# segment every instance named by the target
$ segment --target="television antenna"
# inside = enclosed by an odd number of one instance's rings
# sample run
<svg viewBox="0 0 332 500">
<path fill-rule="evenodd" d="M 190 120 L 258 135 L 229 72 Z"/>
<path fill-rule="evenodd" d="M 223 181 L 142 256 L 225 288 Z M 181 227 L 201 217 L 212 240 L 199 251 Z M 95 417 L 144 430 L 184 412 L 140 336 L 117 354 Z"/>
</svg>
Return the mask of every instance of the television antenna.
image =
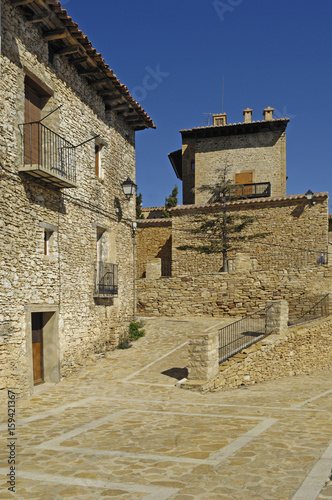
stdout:
<svg viewBox="0 0 332 500">
<path fill-rule="evenodd" d="M 208 117 L 206 118 L 205 122 L 207 126 L 210 126 L 211 116 L 212 118 L 213 113 L 202 113 Z"/>
</svg>

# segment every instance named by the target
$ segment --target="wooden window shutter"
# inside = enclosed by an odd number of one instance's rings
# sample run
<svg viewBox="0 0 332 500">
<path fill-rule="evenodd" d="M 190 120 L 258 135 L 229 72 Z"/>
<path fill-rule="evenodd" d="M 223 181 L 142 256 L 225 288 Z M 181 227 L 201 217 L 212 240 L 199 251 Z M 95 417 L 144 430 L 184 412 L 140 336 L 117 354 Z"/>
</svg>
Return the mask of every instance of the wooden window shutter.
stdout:
<svg viewBox="0 0 332 500">
<path fill-rule="evenodd" d="M 95 147 L 95 173 L 98 178 L 101 176 L 101 155 L 100 157 L 101 146 L 98 144 L 96 144 Z"/>
<path fill-rule="evenodd" d="M 30 87 L 26 83 L 25 88 L 25 123 L 31 124 L 25 126 L 25 132 L 24 143 L 25 149 L 25 164 L 38 164 L 40 155 L 41 143 L 40 131 L 38 122 L 41 120 L 42 98 Z"/>
<path fill-rule="evenodd" d="M 244 172 L 235 175 L 235 184 L 248 184 L 252 183 L 253 173 L 251 172 Z"/>
<path fill-rule="evenodd" d="M 238 185 L 252 184 L 253 180 L 253 173 L 251 172 L 241 172 L 243 173 L 235 174 L 235 184 Z M 244 189 L 240 188 L 236 190 L 236 195 L 239 196 L 242 194 L 245 195 L 249 195 L 253 193 L 253 188 L 250 186 L 244 186 Z"/>
</svg>

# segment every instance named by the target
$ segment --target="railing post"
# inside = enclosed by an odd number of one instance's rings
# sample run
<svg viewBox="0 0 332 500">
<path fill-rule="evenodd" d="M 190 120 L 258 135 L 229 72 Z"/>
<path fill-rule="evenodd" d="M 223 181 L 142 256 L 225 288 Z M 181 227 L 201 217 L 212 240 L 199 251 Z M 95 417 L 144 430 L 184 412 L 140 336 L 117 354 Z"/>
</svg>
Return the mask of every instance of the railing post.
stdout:
<svg viewBox="0 0 332 500">
<path fill-rule="evenodd" d="M 266 317 L 266 333 L 268 334 L 272 333 L 279 334 L 286 330 L 288 326 L 288 302 L 285 300 L 271 300 L 266 303 L 267 308 Z"/>
<path fill-rule="evenodd" d="M 218 354 L 219 340 L 218 332 L 210 332 L 188 333 L 188 381 L 208 381 L 217 375 L 219 370 L 219 358 Z"/>
</svg>

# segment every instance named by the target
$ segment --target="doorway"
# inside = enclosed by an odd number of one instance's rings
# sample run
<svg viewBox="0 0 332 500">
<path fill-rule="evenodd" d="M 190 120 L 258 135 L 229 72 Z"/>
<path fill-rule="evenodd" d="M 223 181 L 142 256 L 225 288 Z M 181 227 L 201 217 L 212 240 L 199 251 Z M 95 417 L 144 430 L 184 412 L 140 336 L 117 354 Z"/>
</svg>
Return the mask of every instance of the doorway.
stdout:
<svg viewBox="0 0 332 500">
<path fill-rule="evenodd" d="M 32 313 L 31 319 L 32 327 L 32 349 L 33 371 L 33 384 L 36 385 L 44 382 L 44 371 L 43 338 L 43 313 L 38 312 L 36 313 Z"/>
<path fill-rule="evenodd" d="M 29 311 L 30 348 L 27 354 L 30 358 L 31 376 L 30 380 L 32 387 L 43 383 L 57 383 L 60 379 L 59 341 L 58 338 L 58 310 L 50 311 L 42 306 L 39 311 Z"/>
</svg>

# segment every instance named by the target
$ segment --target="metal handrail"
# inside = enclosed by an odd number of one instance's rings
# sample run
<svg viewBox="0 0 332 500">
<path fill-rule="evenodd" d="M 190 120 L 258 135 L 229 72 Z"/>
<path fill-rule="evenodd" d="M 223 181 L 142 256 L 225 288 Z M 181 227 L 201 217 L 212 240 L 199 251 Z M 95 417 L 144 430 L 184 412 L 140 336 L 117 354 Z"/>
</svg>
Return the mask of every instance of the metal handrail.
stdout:
<svg viewBox="0 0 332 500">
<path fill-rule="evenodd" d="M 289 326 L 293 326 L 302 323 L 323 317 L 329 316 L 329 299 L 330 293 L 325 295 L 317 302 L 311 307 L 303 313 L 297 318 L 289 320 Z M 306 300 L 310 300 L 310 297 L 302 297 Z"/>
<path fill-rule="evenodd" d="M 107 263 L 100 261 L 96 263 L 95 276 L 95 295 L 106 295 L 108 296 L 113 295 L 113 296 L 118 294 L 118 266 L 115 264 Z"/>
<path fill-rule="evenodd" d="M 22 149 L 23 156 L 22 163 L 25 167 L 30 166 L 32 170 L 36 169 L 45 171 L 72 182 L 76 183 L 76 169 L 75 146 L 40 122 L 25 123 L 20 125 L 23 146 Z"/>
<path fill-rule="evenodd" d="M 113 273 L 109 272 L 104 275 L 102 279 L 98 284 L 99 293 L 105 295 L 117 295 L 118 293 L 118 285 L 111 282 L 115 279 Z"/>
<path fill-rule="evenodd" d="M 259 197 L 271 197 L 271 182 L 260 182 L 262 183 L 257 183 L 239 184 L 232 187 L 232 191 L 234 191 L 235 196 L 240 197 L 248 198 Z"/>
<path fill-rule="evenodd" d="M 266 330 L 266 314 L 270 306 L 260 310 L 246 317 L 236 321 L 231 324 L 224 327 L 219 330 L 219 363 L 221 363 L 245 348 L 257 342 L 271 333 L 272 332 Z"/>
</svg>

